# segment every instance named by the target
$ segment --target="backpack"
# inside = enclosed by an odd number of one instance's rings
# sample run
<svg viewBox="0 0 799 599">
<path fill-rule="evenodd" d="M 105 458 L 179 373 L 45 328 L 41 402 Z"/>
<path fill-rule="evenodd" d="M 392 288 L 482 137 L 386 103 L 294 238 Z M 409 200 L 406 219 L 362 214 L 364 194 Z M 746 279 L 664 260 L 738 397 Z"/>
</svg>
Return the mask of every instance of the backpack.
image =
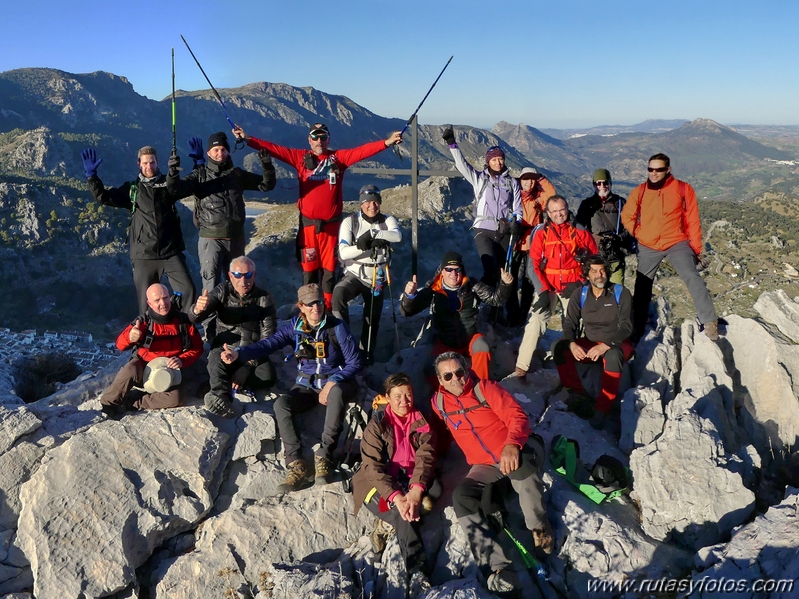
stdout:
<svg viewBox="0 0 799 599">
<path fill-rule="evenodd" d="M 576 440 L 561 435 L 557 435 L 552 439 L 550 453 L 550 462 L 554 469 L 568 480 L 571 484 L 597 504 L 613 499 L 621 495 L 629 487 L 629 471 L 619 460 L 608 455 L 601 455 L 589 471 L 579 457 L 579 445 Z"/>
<path fill-rule="evenodd" d="M 490 408 L 483 392 L 480 386 L 480 381 L 476 380 L 474 387 L 474 393 L 478 401 L 478 405 L 447 412 L 444 411 L 443 393 L 440 389 L 437 391 L 435 401 L 436 408 L 444 421 L 446 423 L 448 417 L 454 415 L 465 414 L 471 411 L 482 408 Z M 486 453 L 491 456 L 495 463 L 499 463 L 499 458 L 493 454 L 480 437 L 475 432 L 475 436 Z"/>
<path fill-rule="evenodd" d="M 587 298 L 587 294 L 589 290 L 590 285 L 584 285 L 581 290 L 580 301 L 580 309 L 582 309 L 584 305 Z M 619 284 L 614 284 L 614 297 L 618 307 L 620 304 L 620 299 L 623 288 L 623 286 Z"/>
<path fill-rule="evenodd" d="M 134 345 L 133 352 L 134 358 L 139 347 L 149 348 L 153 342 L 155 338 L 153 330 L 153 320 L 146 314 L 140 317 L 146 324 L 146 330 L 144 336 Z M 189 350 L 192 346 L 191 337 L 188 330 L 188 326 L 190 322 L 188 315 L 183 312 L 178 312 L 179 323 L 179 335 L 182 341 L 182 352 Z M 165 338 L 168 336 L 162 336 L 159 338 Z"/>
</svg>

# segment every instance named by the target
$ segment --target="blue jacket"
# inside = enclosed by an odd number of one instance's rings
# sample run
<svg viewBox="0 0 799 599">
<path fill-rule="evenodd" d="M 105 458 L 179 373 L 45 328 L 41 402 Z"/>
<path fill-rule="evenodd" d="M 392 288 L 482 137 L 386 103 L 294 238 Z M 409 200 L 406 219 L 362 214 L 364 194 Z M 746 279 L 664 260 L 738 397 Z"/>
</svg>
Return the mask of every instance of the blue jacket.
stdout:
<svg viewBox="0 0 799 599">
<path fill-rule="evenodd" d="M 299 359 L 297 366 L 298 372 L 313 378 L 306 384 L 315 388 L 321 388 L 326 381 L 340 382 L 354 378 L 363 368 L 362 358 L 357 345 L 346 323 L 327 314 L 315 331 L 308 333 L 301 330 L 301 316 L 294 317 L 289 323 L 278 329 L 275 334 L 245 347 L 239 348 L 239 360 L 244 361 L 263 358 L 279 349 L 293 345 L 296 351 L 302 341 L 316 342 L 323 341 L 325 346 L 325 358 Z M 334 329 L 335 342 L 331 341 L 330 332 Z M 315 377 L 319 377 L 318 383 Z"/>
</svg>

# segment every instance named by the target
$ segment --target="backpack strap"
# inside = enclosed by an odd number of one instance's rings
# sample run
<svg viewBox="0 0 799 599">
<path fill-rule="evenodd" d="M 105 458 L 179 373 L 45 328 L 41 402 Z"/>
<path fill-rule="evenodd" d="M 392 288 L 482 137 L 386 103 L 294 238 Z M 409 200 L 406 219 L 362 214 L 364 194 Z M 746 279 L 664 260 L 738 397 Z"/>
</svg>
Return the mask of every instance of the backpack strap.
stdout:
<svg viewBox="0 0 799 599">
<path fill-rule="evenodd" d="M 581 311 L 584 305 L 586 300 L 589 287 L 589 285 L 584 285 L 581 289 L 580 304 Z"/>
<path fill-rule="evenodd" d="M 129 196 L 131 203 L 131 215 L 136 211 L 138 194 L 138 180 L 135 180 L 130 183 Z"/>
<path fill-rule="evenodd" d="M 624 287 L 620 284 L 615 284 L 614 287 L 614 295 L 617 305 L 620 305 L 620 299 L 623 288 Z"/>
<path fill-rule="evenodd" d="M 188 330 L 188 326 L 190 322 L 188 315 L 182 312 L 178 312 L 179 324 L 179 333 L 182 343 L 182 351 L 184 352 L 190 349 L 192 345 L 191 338 Z M 155 337 L 153 330 L 153 321 L 148 315 L 144 315 L 143 318 L 147 326 L 145 334 L 141 342 L 137 344 L 137 347 L 149 348 L 153 342 Z"/>
<path fill-rule="evenodd" d="M 445 420 L 450 416 L 459 415 L 478 409 L 488 407 L 488 403 L 480 387 L 479 379 L 475 384 L 474 389 L 475 395 L 478 400 L 478 405 L 472 406 L 468 408 L 463 408 L 458 410 L 447 412 L 444 411 L 443 400 L 443 393 L 439 390 L 436 396 L 436 405 L 439 412 Z"/>
</svg>

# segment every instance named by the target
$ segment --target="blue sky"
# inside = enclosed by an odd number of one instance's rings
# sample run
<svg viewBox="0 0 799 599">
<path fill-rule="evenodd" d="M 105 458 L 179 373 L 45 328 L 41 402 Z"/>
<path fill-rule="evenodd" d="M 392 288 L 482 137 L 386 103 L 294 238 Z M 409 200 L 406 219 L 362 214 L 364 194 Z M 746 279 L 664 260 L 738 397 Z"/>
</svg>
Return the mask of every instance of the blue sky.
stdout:
<svg viewBox="0 0 799 599">
<path fill-rule="evenodd" d="M 319 2 L 255 0 L 149 2 L 31 0 L 11 4 L 0 23 L 0 37 L 6 50 L 0 53 L 0 71 L 24 67 L 50 67 L 77 73 L 103 70 L 127 77 L 139 93 L 158 100 L 170 93 L 170 48 L 175 47 L 178 88 L 190 90 L 208 88 L 178 36 L 183 33 L 217 89 L 259 81 L 282 82 L 347 96 L 381 116 L 408 118 L 451 54 L 456 56 L 420 113 L 420 122 L 466 124 L 489 127 L 501 120 L 539 127 L 580 127 L 605 124 L 632 124 L 650 118 L 709 118 L 727 124 L 799 124 L 799 35 L 799 3 L 786 1 L 749 2 L 705 0 L 662 2 L 514 1 L 359 1 Z"/>
</svg>

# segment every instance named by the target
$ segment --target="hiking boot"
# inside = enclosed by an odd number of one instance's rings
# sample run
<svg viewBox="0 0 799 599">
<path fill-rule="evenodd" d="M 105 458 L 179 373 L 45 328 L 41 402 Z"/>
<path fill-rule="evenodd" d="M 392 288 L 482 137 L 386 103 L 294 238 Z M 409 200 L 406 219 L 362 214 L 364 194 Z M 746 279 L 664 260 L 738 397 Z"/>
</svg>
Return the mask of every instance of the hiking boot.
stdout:
<svg viewBox="0 0 799 599">
<path fill-rule="evenodd" d="M 596 430 L 603 430 L 607 416 L 605 413 L 601 412 L 595 410 L 594 413 L 589 420 L 589 423 L 592 428 Z"/>
<path fill-rule="evenodd" d="M 209 392 L 204 397 L 204 405 L 207 410 L 213 414 L 227 418 L 231 418 L 235 416 L 235 412 L 233 408 L 233 401 L 231 396 L 227 394 L 218 394 L 213 392 Z"/>
<path fill-rule="evenodd" d="M 532 530 L 532 534 L 535 547 L 539 549 L 548 555 L 552 553 L 554 546 L 553 532 L 550 524 L 547 518 L 544 517 L 541 529 L 536 529 Z"/>
<path fill-rule="evenodd" d="M 718 321 L 719 320 L 715 320 L 704 324 L 704 332 L 708 339 L 714 342 L 719 340 Z"/>
<path fill-rule="evenodd" d="M 381 556 L 386 546 L 388 538 L 394 531 L 393 527 L 379 518 L 376 518 L 374 528 L 370 536 L 370 540 L 373 551 L 377 557 Z"/>
<path fill-rule="evenodd" d="M 290 463 L 287 467 L 287 474 L 283 483 L 278 486 L 277 491 L 280 493 L 286 493 L 297 490 L 301 487 L 305 480 L 308 473 L 308 464 L 301 458 Z"/>
<path fill-rule="evenodd" d="M 497 571 L 490 575 L 487 581 L 488 590 L 495 593 L 509 593 L 520 588 L 520 583 L 516 574 L 508 567 Z"/>
<path fill-rule="evenodd" d="M 110 419 L 119 421 L 127 411 L 126 406 L 121 404 L 102 404 L 101 407 L 102 412 Z"/>
<path fill-rule="evenodd" d="M 579 392 L 572 392 L 566 401 L 567 409 L 582 419 L 588 419 L 593 415 L 595 400 Z"/>
<path fill-rule="evenodd" d="M 314 460 L 315 464 L 315 486 L 319 486 L 328 484 L 332 481 L 333 471 L 333 464 L 328 458 L 317 456 L 316 455 Z"/>
<path fill-rule="evenodd" d="M 434 505 L 434 501 L 430 496 L 425 494 L 422 498 L 420 505 L 420 515 L 426 515 L 432 512 Z"/>
<path fill-rule="evenodd" d="M 431 583 L 421 570 L 416 570 L 411 573 L 409 584 L 408 597 L 419 597 L 424 593 L 431 588 Z"/>
</svg>

